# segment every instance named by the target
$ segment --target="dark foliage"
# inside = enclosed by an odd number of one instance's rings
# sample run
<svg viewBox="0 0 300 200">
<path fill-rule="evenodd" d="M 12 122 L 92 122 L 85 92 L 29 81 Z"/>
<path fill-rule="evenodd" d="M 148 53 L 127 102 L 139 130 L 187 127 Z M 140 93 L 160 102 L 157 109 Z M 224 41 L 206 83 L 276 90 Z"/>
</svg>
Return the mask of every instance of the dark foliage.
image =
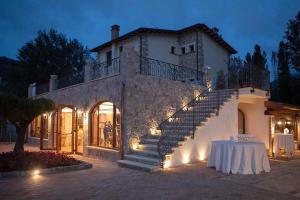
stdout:
<svg viewBox="0 0 300 200">
<path fill-rule="evenodd" d="M 277 62 L 278 80 L 278 93 L 280 97 L 281 101 L 288 103 L 289 103 L 291 98 L 290 83 L 290 72 L 288 62 L 288 58 L 287 54 L 286 45 L 283 43 L 285 42 L 280 42 L 277 56 L 278 64 Z"/>
<path fill-rule="evenodd" d="M 0 172 L 4 172 L 22 170 L 30 170 L 48 168 L 61 166 L 65 166 L 76 165 L 80 164 L 80 161 L 76 160 L 75 158 L 69 157 L 66 155 L 53 152 L 25 152 L 27 151 L 17 154 L 13 152 L 9 152 L 1 153 L 0 156 Z"/>
<path fill-rule="evenodd" d="M 44 83 L 49 81 L 50 75 L 55 74 L 60 78 L 72 74 L 74 79 L 81 78 L 82 75 L 85 58 L 89 56 L 87 48 L 82 45 L 78 40 L 74 39 L 69 39 L 64 35 L 53 29 L 49 31 L 39 31 L 37 36 L 34 40 L 27 43 L 19 50 L 18 54 L 18 58 L 23 66 L 23 76 L 27 84 L 35 82 L 39 84 Z"/>
<path fill-rule="evenodd" d="M 26 130 L 30 122 L 37 116 L 41 114 L 55 109 L 55 105 L 52 100 L 43 98 L 39 99 L 33 99 L 21 98 L 11 95 L 0 94 L 0 115 L 11 122 L 16 127 L 17 139 L 14 150 L 16 152 L 24 152 L 24 143 Z"/>
<path fill-rule="evenodd" d="M 300 73 L 300 11 L 299 11 L 295 18 L 288 21 L 287 28 L 285 35 L 287 47 L 288 55 L 290 62 L 292 65 L 292 67 Z"/>
</svg>

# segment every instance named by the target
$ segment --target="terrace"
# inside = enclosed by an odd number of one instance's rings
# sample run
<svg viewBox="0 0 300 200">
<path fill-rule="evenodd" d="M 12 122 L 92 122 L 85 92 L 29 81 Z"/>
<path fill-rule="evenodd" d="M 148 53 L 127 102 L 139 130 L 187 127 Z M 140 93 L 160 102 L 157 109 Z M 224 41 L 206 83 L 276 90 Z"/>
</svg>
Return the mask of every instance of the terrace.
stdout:
<svg viewBox="0 0 300 200">
<path fill-rule="evenodd" d="M 174 81 L 188 82 L 218 89 L 251 87 L 261 89 L 268 91 L 270 87 L 269 82 L 269 71 L 266 69 L 260 69 L 255 66 L 236 66 L 232 71 L 231 67 L 227 75 L 226 73 L 222 80 L 221 84 L 218 76 L 211 77 L 210 67 L 206 67 L 205 69 L 197 70 L 194 68 L 172 64 L 162 61 L 144 57 L 140 57 L 139 62 L 139 74 L 149 76 L 157 77 L 163 79 Z M 86 81 L 99 80 L 119 75 L 121 74 L 121 59 L 119 57 L 111 60 L 111 62 L 106 62 L 100 63 L 96 61 L 88 61 L 83 70 L 68 75 L 64 77 L 57 77 L 56 75 L 52 75 L 50 81 L 46 83 L 40 84 L 35 83 L 31 84 L 31 88 L 35 88 L 33 93 L 37 95 L 49 92 L 53 90 L 50 85 L 54 84 L 55 89 L 59 89 L 86 82 Z M 126 64 L 122 63 L 125 68 Z"/>
</svg>

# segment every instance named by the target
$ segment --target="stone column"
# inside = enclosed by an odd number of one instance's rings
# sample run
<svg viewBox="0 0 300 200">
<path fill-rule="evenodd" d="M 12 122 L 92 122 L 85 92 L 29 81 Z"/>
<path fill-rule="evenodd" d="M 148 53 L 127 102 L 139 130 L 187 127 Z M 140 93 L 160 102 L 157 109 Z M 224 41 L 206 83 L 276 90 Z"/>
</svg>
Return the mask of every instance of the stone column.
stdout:
<svg viewBox="0 0 300 200">
<path fill-rule="evenodd" d="M 91 71 L 92 73 L 91 69 L 92 71 L 92 61 L 88 59 L 87 61 L 86 59 L 86 64 L 84 66 L 84 81 L 85 83 L 91 80 L 92 80 L 92 76 Z"/>
<path fill-rule="evenodd" d="M 32 83 L 31 86 L 32 87 L 31 92 L 31 97 L 37 96 L 36 95 L 36 83 Z"/>
<path fill-rule="evenodd" d="M 51 92 L 57 89 L 57 75 L 50 75 L 49 86 L 49 92 Z"/>
</svg>

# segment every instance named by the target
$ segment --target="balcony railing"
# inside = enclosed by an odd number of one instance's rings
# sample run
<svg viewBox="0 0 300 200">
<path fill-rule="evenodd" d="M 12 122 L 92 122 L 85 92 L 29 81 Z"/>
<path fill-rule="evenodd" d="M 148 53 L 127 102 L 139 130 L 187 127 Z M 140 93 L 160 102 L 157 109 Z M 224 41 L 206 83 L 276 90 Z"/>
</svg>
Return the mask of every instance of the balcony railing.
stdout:
<svg viewBox="0 0 300 200">
<path fill-rule="evenodd" d="M 242 67 L 237 70 L 233 72 L 231 71 L 228 75 L 228 87 L 231 88 L 236 88 L 251 87 L 264 90 L 269 90 L 270 88 L 270 74 L 269 70 L 265 69 L 258 68 L 257 66 L 251 65 L 245 65 L 247 66 Z"/>
<path fill-rule="evenodd" d="M 38 94 L 36 95 L 45 93 L 49 92 L 49 82 L 42 84 L 36 84 L 36 94 Z"/>
<path fill-rule="evenodd" d="M 197 70 L 192 68 L 177 65 L 153 59 L 144 57 L 141 58 L 140 72 L 141 74 L 146 75 L 153 76 L 165 79 L 172 80 L 180 81 L 195 80 L 197 79 Z M 204 79 L 204 74 L 202 71 L 198 71 L 198 82 L 199 80 L 202 84 Z"/>
<path fill-rule="evenodd" d="M 84 73 L 82 69 L 81 71 L 67 75 L 58 79 L 57 82 L 57 89 L 58 89 L 66 87 L 77 84 L 82 83 L 84 80 Z"/>
<path fill-rule="evenodd" d="M 227 88 L 234 89 L 249 87 L 260 89 L 268 91 L 270 88 L 270 74 L 268 70 L 259 68 L 253 65 L 249 65 L 245 66 L 241 66 L 233 70 L 229 70 L 228 74 L 225 74 L 224 77 L 216 76 L 212 81 L 212 87 L 216 89 L 223 89 Z"/>
<path fill-rule="evenodd" d="M 114 58 L 110 63 L 104 62 L 102 63 L 94 62 L 91 70 L 91 80 L 112 76 L 116 75 L 120 73 L 120 59 L 118 58 Z"/>
</svg>

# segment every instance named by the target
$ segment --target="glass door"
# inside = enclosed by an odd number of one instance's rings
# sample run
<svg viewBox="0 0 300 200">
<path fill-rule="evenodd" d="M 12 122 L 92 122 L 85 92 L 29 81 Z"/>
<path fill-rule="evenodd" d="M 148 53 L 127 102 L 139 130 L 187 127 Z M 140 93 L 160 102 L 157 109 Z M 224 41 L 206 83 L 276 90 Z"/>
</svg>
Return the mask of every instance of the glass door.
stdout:
<svg viewBox="0 0 300 200">
<path fill-rule="evenodd" d="M 75 117 L 75 129 L 74 127 L 75 133 L 74 131 L 75 137 L 75 143 L 74 141 L 75 147 L 74 145 L 75 153 L 78 154 L 83 154 L 83 113 L 81 112 L 76 112 Z"/>
</svg>

